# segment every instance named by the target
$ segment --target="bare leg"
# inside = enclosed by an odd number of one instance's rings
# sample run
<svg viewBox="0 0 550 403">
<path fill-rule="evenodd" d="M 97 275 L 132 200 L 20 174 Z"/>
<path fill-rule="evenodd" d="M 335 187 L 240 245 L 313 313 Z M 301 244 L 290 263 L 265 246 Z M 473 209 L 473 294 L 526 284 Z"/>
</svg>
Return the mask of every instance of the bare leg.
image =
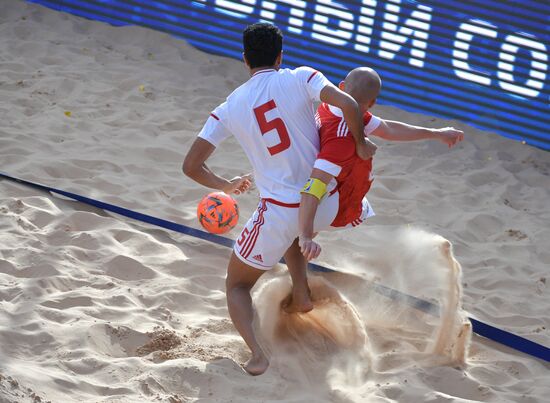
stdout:
<svg viewBox="0 0 550 403">
<path fill-rule="evenodd" d="M 252 358 L 245 364 L 244 369 L 252 375 L 259 375 L 265 372 L 269 366 L 269 362 L 257 340 L 253 328 L 253 309 L 250 291 L 264 271 L 254 268 L 243 263 L 233 252 L 229 261 L 228 270 L 226 281 L 226 294 L 229 313 L 235 327 L 246 343 L 251 350 L 252 354 Z"/>
<path fill-rule="evenodd" d="M 310 296 L 310 292 L 307 279 L 307 260 L 302 254 L 298 243 L 298 239 L 296 239 L 286 252 L 284 256 L 293 284 L 291 297 L 282 302 L 283 310 L 288 313 L 303 312 L 307 312 L 313 310 L 313 305 Z"/>
</svg>

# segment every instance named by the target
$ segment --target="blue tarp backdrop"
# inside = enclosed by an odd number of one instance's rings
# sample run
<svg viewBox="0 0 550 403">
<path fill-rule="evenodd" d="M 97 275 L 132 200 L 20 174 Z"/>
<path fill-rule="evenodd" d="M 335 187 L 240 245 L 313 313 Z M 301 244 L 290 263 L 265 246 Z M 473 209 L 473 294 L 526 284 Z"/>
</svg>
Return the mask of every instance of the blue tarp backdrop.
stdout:
<svg viewBox="0 0 550 403">
<path fill-rule="evenodd" d="M 550 2 L 546 0 L 489 0 L 477 1 L 455 0 L 368 0 L 344 1 L 322 0 L 311 1 L 295 0 L 178 0 L 29 0 L 55 9 L 117 25 L 141 25 L 182 37 L 198 48 L 213 53 L 241 59 L 241 31 L 248 24 L 262 20 L 276 23 L 285 33 L 285 64 L 290 67 L 308 65 L 320 70 L 334 82 L 340 81 L 350 69 L 364 64 L 376 68 L 383 80 L 383 90 L 378 102 L 422 113 L 460 120 L 545 149 L 550 150 L 550 86 L 548 76 L 550 41 Z"/>
</svg>

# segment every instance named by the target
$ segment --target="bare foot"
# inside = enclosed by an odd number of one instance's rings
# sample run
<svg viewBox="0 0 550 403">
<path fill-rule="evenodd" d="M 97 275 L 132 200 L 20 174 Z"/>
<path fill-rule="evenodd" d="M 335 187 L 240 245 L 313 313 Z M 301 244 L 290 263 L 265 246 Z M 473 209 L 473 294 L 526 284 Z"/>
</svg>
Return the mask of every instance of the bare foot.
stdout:
<svg viewBox="0 0 550 403">
<path fill-rule="evenodd" d="M 314 307 L 310 297 L 307 293 L 306 295 L 299 298 L 294 297 L 291 295 L 287 296 L 281 303 L 282 309 L 287 313 L 305 313 L 311 311 Z"/>
<path fill-rule="evenodd" d="M 264 373 L 267 369 L 269 365 L 268 359 L 262 354 L 261 356 L 253 357 L 245 364 L 243 368 L 250 374 L 254 376 L 260 375 Z"/>
</svg>

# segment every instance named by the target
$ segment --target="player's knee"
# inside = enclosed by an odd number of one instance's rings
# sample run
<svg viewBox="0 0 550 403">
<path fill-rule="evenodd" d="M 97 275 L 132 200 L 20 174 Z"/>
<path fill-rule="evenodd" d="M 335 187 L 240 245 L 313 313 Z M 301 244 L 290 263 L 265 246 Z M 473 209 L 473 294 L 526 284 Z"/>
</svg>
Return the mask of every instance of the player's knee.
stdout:
<svg viewBox="0 0 550 403">
<path fill-rule="evenodd" d="M 228 294 L 234 292 L 244 291 L 249 292 L 252 288 L 254 284 L 248 281 L 244 280 L 230 271 L 229 271 L 226 278 L 225 282 L 226 292 Z"/>
<path fill-rule="evenodd" d="M 228 276 L 225 283 L 227 296 L 228 296 L 233 293 L 249 292 L 247 293 L 249 293 L 253 286 L 253 284 L 251 284 L 244 282 L 239 281 L 235 281 Z"/>
</svg>

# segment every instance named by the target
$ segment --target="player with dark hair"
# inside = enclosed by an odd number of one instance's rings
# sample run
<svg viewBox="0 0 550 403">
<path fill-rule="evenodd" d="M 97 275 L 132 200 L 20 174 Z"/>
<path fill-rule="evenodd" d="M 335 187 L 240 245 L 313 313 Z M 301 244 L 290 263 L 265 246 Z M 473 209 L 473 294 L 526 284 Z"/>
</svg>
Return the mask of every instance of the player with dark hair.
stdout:
<svg viewBox="0 0 550 403">
<path fill-rule="evenodd" d="M 249 67 L 253 69 L 258 67 L 269 66 L 273 66 L 279 54 L 281 53 L 283 44 L 283 36 L 281 30 L 277 27 L 273 25 L 264 23 L 259 23 L 248 26 L 243 32 L 243 39 L 244 55 L 248 63 Z"/>
<path fill-rule="evenodd" d="M 243 33 L 244 61 L 252 77 L 230 94 L 226 100 L 213 111 L 185 157 L 183 168 L 185 174 L 202 185 L 229 193 L 237 193 L 247 190 L 250 185 L 249 177 L 240 177 L 228 180 L 217 175 L 208 168 L 206 161 L 220 143 L 231 135 L 235 136 L 250 160 L 261 199 L 257 210 L 249 220 L 237 239 L 229 262 L 226 283 L 226 291 L 229 314 L 235 326 L 252 352 L 252 357 L 244 367 L 250 374 L 257 375 L 265 371 L 270 363 L 257 341 L 252 325 L 253 311 L 250 291 L 261 275 L 274 266 L 284 255 L 293 283 L 292 299 L 286 309 L 290 311 L 307 311 L 313 308 L 308 295 L 306 276 L 307 261 L 301 253 L 298 243 L 298 210 L 301 190 L 310 173 L 319 150 L 319 137 L 316 126 L 314 103 L 319 101 L 339 107 L 356 142 L 357 153 L 364 159 L 371 158 L 376 149 L 375 145 L 364 138 L 362 117 L 358 104 L 353 98 L 330 83 L 322 73 L 308 67 L 281 69 L 283 34 L 273 24 L 259 23 L 247 27 Z M 322 229 L 330 225 L 336 213 L 338 200 L 336 195 L 324 200 L 318 207 L 315 228 Z"/>
</svg>

